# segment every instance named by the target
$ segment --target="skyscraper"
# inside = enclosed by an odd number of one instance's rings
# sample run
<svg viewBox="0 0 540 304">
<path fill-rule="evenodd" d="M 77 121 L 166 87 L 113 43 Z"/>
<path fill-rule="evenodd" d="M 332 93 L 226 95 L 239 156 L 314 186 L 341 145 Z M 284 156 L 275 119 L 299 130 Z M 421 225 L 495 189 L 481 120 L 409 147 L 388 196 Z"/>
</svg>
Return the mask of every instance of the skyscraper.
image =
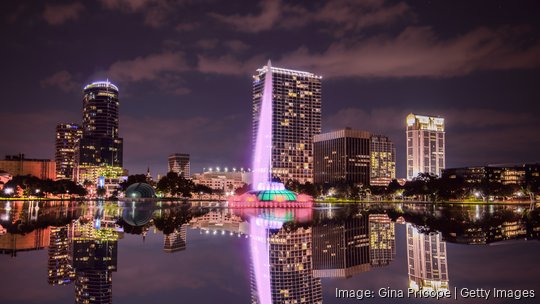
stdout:
<svg viewBox="0 0 540 304">
<path fill-rule="evenodd" d="M 311 228 L 296 227 L 280 222 L 260 218 L 250 220 L 251 275 L 252 303 L 262 304 L 271 303 L 295 303 L 322 304 L 322 288 L 320 279 L 313 277 L 312 268 L 312 233 Z"/>
<path fill-rule="evenodd" d="M 391 221 L 387 214 L 369 214 L 370 238 L 370 262 L 373 267 L 377 267 L 389 265 L 390 262 L 395 259 L 396 254 L 395 233 L 395 223 Z"/>
<path fill-rule="evenodd" d="M 317 183 L 335 183 L 341 181 L 358 184 L 370 185 L 370 132 L 354 130 L 348 128 L 340 130 L 326 133 L 314 136 L 314 181 Z"/>
<path fill-rule="evenodd" d="M 91 229 L 92 222 L 85 227 L 81 227 L 80 236 L 74 238 L 73 243 L 73 253 L 72 264 L 76 274 L 75 287 L 75 303 L 98 303 L 103 304 L 108 303 L 112 303 L 112 272 L 117 271 L 118 234 L 111 229 Z"/>
<path fill-rule="evenodd" d="M 176 154 L 171 154 L 168 158 L 168 172 L 174 172 L 180 175 L 182 175 L 186 178 L 190 178 L 190 155 L 188 154 L 174 153 Z"/>
<path fill-rule="evenodd" d="M 411 224 L 407 223 L 406 227 L 407 231 L 407 254 L 409 282 L 409 288 L 416 290 L 426 289 L 429 290 L 448 290 L 449 284 L 447 261 L 446 243 L 442 239 L 442 234 L 439 232 L 422 232 L 416 227 Z"/>
<path fill-rule="evenodd" d="M 257 70 L 253 78 L 253 145 L 255 146 L 261 108 L 261 104 L 265 80 L 267 75 L 272 75 L 272 150 L 271 161 L 272 175 L 279 178 L 284 182 L 291 179 L 296 180 L 302 183 L 313 180 L 313 148 L 312 139 L 314 135 L 321 133 L 321 83 L 322 77 L 312 73 L 275 67 L 271 67 L 267 65 Z"/>
<path fill-rule="evenodd" d="M 71 283 L 74 279 L 75 275 L 70 262 L 69 251 L 68 226 L 54 227 L 50 226 L 50 237 L 48 253 L 48 283 L 51 285 L 62 285 Z"/>
<path fill-rule="evenodd" d="M 396 178 L 396 151 L 395 146 L 391 140 L 387 136 L 379 135 L 371 135 L 371 159 L 370 168 L 371 166 L 370 184 L 374 186 L 387 186 L 392 180 Z"/>
<path fill-rule="evenodd" d="M 75 161 L 75 152 L 77 151 L 80 139 L 82 138 L 83 130 L 80 125 L 72 123 L 61 123 L 56 126 L 56 142 L 55 149 L 56 175 L 57 179 L 71 179 L 73 176 L 73 172 Z"/>
<path fill-rule="evenodd" d="M 347 219 L 330 221 L 325 223 L 315 224 L 312 229 L 313 231 L 313 275 L 318 278 L 329 277 L 350 277 L 355 274 L 368 271 L 370 270 L 369 229 L 367 216 L 356 216 Z"/>
<path fill-rule="evenodd" d="M 123 164 L 123 139 L 119 137 L 118 131 L 119 127 L 119 92 L 118 87 L 108 81 L 100 81 L 87 85 L 83 91 L 83 134 L 77 155 L 77 173 L 81 174 L 81 169 L 91 169 L 107 167 L 111 168 L 121 168 Z M 79 180 L 83 180 L 82 176 L 75 176 Z"/>
<path fill-rule="evenodd" d="M 407 179 L 411 180 L 416 177 L 420 173 L 431 173 L 440 176 L 442 171 L 445 167 L 445 133 L 444 118 L 429 116 L 416 115 L 411 113 L 407 116 L 406 121 L 407 126 L 406 130 L 407 140 Z"/>
</svg>

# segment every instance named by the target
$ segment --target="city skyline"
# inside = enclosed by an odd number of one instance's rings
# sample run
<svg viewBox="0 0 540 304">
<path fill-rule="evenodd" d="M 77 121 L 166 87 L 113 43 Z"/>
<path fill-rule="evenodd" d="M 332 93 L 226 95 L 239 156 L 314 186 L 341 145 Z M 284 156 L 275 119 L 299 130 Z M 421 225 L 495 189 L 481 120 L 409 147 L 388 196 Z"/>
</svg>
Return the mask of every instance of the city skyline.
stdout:
<svg viewBox="0 0 540 304">
<path fill-rule="evenodd" d="M 24 153 L 29 157 L 54 159 L 54 128 L 58 122 L 80 122 L 80 98 L 83 85 L 108 78 L 121 89 L 121 135 L 125 140 L 124 165 L 132 173 L 144 173 L 149 165 L 153 173 L 165 173 L 167 164 L 163 158 L 174 150 L 191 153 L 193 172 L 217 163 L 249 167 L 251 148 L 251 75 L 270 58 L 277 66 L 309 71 L 324 77 L 322 120 L 322 132 L 348 127 L 387 135 L 396 146 L 397 177 L 405 177 L 405 145 L 403 117 L 410 112 L 444 117 L 447 123 L 446 168 L 514 162 L 538 162 L 540 143 L 535 135 L 540 130 L 538 96 L 534 83 L 539 74 L 539 22 L 533 13 L 539 5 L 533 1 L 525 1 L 518 7 L 508 2 L 479 1 L 471 4 L 383 1 L 353 4 L 340 1 L 326 5 L 318 2 L 293 8 L 283 2 L 243 3 L 226 6 L 221 1 L 207 7 L 208 14 L 186 16 L 185 11 L 194 11 L 209 3 L 170 4 L 166 7 L 144 1 L 140 6 L 120 5 L 112 0 L 94 3 L 47 3 L 30 7 L 15 3 L 3 3 L 2 32 L 6 45 L 2 58 L 5 69 L 2 79 L 6 101 L 0 119 L 12 128 L 0 147 L 0 156 Z M 342 11 L 350 5 L 350 13 L 331 20 L 328 12 Z M 131 38 L 126 28 L 139 32 L 136 39 Z M 297 18 L 299 10 L 314 18 Z M 241 21 L 249 25 L 249 29 L 240 27 Z M 371 20 L 366 25 L 356 20 Z M 113 26 L 123 22 L 126 27 Z M 283 43 L 271 43 L 279 38 Z"/>
</svg>

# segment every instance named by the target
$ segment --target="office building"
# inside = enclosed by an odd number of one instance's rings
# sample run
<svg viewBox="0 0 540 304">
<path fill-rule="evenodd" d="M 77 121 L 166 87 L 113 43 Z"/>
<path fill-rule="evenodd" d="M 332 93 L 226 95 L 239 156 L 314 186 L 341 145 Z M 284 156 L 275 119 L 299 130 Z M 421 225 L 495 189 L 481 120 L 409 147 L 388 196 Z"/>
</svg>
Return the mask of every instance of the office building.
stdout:
<svg viewBox="0 0 540 304">
<path fill-rule="evenodd" d="M 5 172 L 12 176 L 25 175 L 31 175 L 37 177 L 41 179 L 49 179 L 56 180 L 56 164 L 54 161 L 47 159 L 27 159 L 23 153 L 18 155 L 7 155 L 4 160 L 0 160 L 0 170 Z"/>
<path fill-rule="evenodd" d="M 414 290 L 449 290 L 449 285 L 446 244 L 442 239 L 442 234 L 439 232 L 424 232 L 407 222 L 406 226 L 407 234 L 407 255 L 408 265 L 409 287 Z"/>
<path fill-rule="evenodd" d="M 39 228 L 25 234 L 7 233 L 0 235 L 0 253 L 9 255 L 13 256 L 17 256 L 17 253 L 23 251 L 28 251 L 41 250 L 49 246 L 50 236 L 50 227 L 45 228 Z M 36 220 L 38 217 L 31 217 L 32 220 Z"/>
<path fill-rule="evenodd" d="M 534 179 L 538 179 L 540 175 L 540 164 L 502 164 L 498 165 L 478 166 L 469 167 L 451 168 L 444 169 L 442 175 L 447 178 L 461 178 L 465 182 L 470 184 L 489 183 L 500 183 L 504 185 L 511 185 L 526 186 L 526 184 Z"/>
<path fill-rule="evenodd" d="M 122 168 L 123 162 L 123 139 L 119 137 L 119 92 L 118 87 L 108 81 L 100 81 L 85 86 L 83 93 L 83 134 L 76 155 L 76 174 L 75 179 L 82 182 L 85 178 L 79 175 L 80 170 L 95 167 L 103 167 Z"/>
<path fill-rule="evenodd" d="M 251 303 L 261 304 L 266 303 L 299 303 L 322 304 L 322 290 L 321 279 L 313 277 L 312 266 L 312 228 L 293 227 L 278 221 L 266 220 L 260 218 L 250 220 L 251 280 L 251 286 L 252 294 Z"/>
<path fill-rule="evenodd" d="M 80 125 L 72 123 L 61 123 L 56 126 L 55 163 L 56 161 L 56 173 L 57 179 L 72 179 L 75 161 L 75 153 L 78 149 L 79 142 L 82 137 L 83 131 L 82 127 Z"/>
<path fill-rule="evenodd" d="M 168 172 L 174 172 L 185 177 L 186 178 L 190 178 L 190 156 L 191 155 L 187 154 L 176 153 L 171 155 L 168 158 Z"/>
<path fill-rule="evenodd" d="M 250 178 L 251 172 L 243 170 L 243 168 L 239 170 L 233 167 L 230 171 L 228 168 L 222 168 L 218 167 L 216 168 L 210 168 L 206 169 L 206 167 L 202 173 L 197 173 L 193 175 L 193 181 L 195 184 L 199 184 L 207 186 L 215 190 L 222 190 L 226 192 L 230 192 L 242 187 L 246 184 L 250 184 Z"/>
<path fill-rule="evenodd" d="M 354 130 L 347 128 L 340 130 L 326 133 L 314 136 L 314 179 L 315 183 L 334 183 L 343 181 L 349 183 L 366 185 L 370 185 L 370 160 L 371 156 L 370 152 L 371 140 L 370 132 Z"/>
<path fill-rule="evenodd" d="M 168 253 L 185 250 L 186 246 L 187 225 L 183 223 L 179 228 L 175 229 L 172 233 L 168 234 L 164 234 L 164 251 Z"/>
<path fill-rule="evenodd" d="M 83 225 L 78 233 L 80 235 L 73 239 L 73 250 L 72 265 L 76 274 L 75 287 L 75 303 L 112 303 L 112 272 L 117 271 L 118 234 L 111 229 L 93 229 L 86 227 L 90 225 Z"/>
<path fill-rule="evenodd" d="M 387 214 L 370 214 L 369 216 L 370 250 L 370 262 L 372 267 L 379 267 L 389 265 L 391 261 L 395 259 L 396 254 L 395 233 L 395 223 L 391 221 Z"/>
<path fill-rule="evenodd" d="M 61 285 L 70 284 L 75 278 L 75 274 L 72 268 L 69 254 L 70 252 L 68 234 L 68 225 L 57 227 L 50 226 L 50 238 L 48 252 L 48 283 L 51 285 Z"/>
<path fill-rule="evenodd" d="M 387 186 L 392 180 L 396 178 L 396 151 L 394 143 L 386 136 L 380 135 L 371 135 L 371 160 L 370 164 L 371 170 L 370 181 L 370 185 L 375 186 Z"/>
<path fill-rule="evenodd" d="M 330 221 L 323 223 L 313 224 L 313 275 L 318 278 L 329 277 L 342 277 L 347 278 L 362 272 L 366 272 L 370 270 L 370 245 L 368 220 L 367 216 L 358 216 L 347 219 Z"/>
<path fill-rule="evenodd" d="M 313 147 L 312 142 L 313 136 L 321 132 L 321 85 L 322 77 L 312 73 L 275 67 L 268 68 L 270 64 L 258 69 L 253 78 L 253 147 L 255 147 L 258 127 L 260 119 L 261 106 L 265 80 L 267 76 L 272 76 L 272 149 L 270 166 L 273 177 L 279 177 L 283 183 L 289 180 L 297 180 L 302 183 L 313 180 Z"/>
<path fill-rule="evenodd" d="M 407 179 L 410 180 L 418 176 L 419 173 L 430 173 L 441 176 L 442 171 L 445 167 L 445 125 L 444 118 L 438 117 L 418 115 L 410 113 L 406 119 L 406 133 L 407 139 L 406 143 L 407 149 Z"/>
</svg>

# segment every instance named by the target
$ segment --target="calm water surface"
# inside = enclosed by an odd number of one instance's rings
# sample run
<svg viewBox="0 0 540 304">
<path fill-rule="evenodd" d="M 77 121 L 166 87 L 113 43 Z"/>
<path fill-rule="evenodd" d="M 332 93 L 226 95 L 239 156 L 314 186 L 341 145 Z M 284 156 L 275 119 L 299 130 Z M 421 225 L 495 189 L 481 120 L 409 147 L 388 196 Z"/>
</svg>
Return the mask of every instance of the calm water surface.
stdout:
<svg viewBox="0 0 540 304">
<path fill-rule="evenodd" d="M 195 205 L 166 202 L 155 203 L 109 202 L 76 203 L 70 202 L 0 202 L 0 270 L 0 303 L 324 303 L 426 303 L 450 302 L 491 303 L 540 303 L 539 265 L 540 249 L 540 222 L 537 210 L 530 211 L 527 206 L 479 205 L 436 206 L 420 204 L 364 204 L 347 207 L 320 206 L 311 210 L 231 210 L 202 203 Z M 535 298 L 491 298 L 487 300 L 473 299 L 420 299 L 407 297 L 407 289 L 448 291 L 453 295 L 464 288 L 474 289 L 534 290 Z M 376 296 L 367 300 L 336 298 L 336 290 L 372 290 Z M 404 297 L 383 298 L 378 293 L 381 288 L 405 293 Z"/>
</svg>

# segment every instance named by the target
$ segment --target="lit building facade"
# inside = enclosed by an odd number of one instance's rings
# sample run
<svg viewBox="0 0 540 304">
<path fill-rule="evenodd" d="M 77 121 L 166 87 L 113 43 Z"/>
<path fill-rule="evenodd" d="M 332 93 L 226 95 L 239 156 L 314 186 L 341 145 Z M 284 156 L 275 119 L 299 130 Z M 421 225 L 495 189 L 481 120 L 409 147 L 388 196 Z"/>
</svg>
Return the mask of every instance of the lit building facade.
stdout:
<svg viewBox="0 0 540 304">
<path fill-rule="evenodd" d="M 407 154 L 407 179 L 411 180 L 416 177 L 420 173 L 432 173 L 441 176 L 442 171 L 445 167 L 445 123 L 444 118 L 438 117 L 418 115 L 410 113 L 406 118 Z"/>
<path fill-rule="evenodd" d="M 61 285 L 70 284 L 75 278 L 75 273 L 72 268 L 70 260 L 70 248 L 68 234 L 68 226 L 54 227 L 50 226 L 50 238 L 48 252 L 48 283 L 51 285 Z"/>
<path fill-rule="evenodd" d="M 407 234 L 407 255 L 408 265 L 409 287 L 415 290 L 448 290 L 449 285 L 446 244 L 442 239 L 442 234 L 439 232 L 423 232 L 408 222 L 406 226 Z"/>
<path fill-rule="evenodd" d="M 271 160 L 272 176 L 280 178 L 283 183 L 289 180 L 297 180 L 302 183 L 313 180 L 313 147 L 312 140 L 313 136 L 321 132 L 321 87 L 322 77 L 312 73 L 292 70 L 275 67 L 271 67 L 271 73 L 267 66 L 263 66 L 253 77 L 253 146 L 255 147 L 257 133 L 260 117 L 262 98 L 266 75 L 272 75 L 273 96 L 272 101 L 272 147 Z"/>
<path fill-rule="evenodd" d="M 350 277 L 355 274 L 368 271 L 372 268 L 370 267 L 369 232 L 368 219 L 365 215 L 339 221 L 335 221 L 313 225 L 313 275 L 318 278 L 329 277 Z"/>
<path fill-rule="evenodd" d="M 182 175 L 186 178 L 190 178 L 190 155 L 188 154 L 184 154 L 177 153 L 170 155 L 168 158 L 168 172 L 174 172 L 180 175 Z"/>
<path fill-rule="evenodd" d="M 205 170 L 204 172 L 195 174 L 193 176 L 193 181 L 195 184 L 199 184 L 207 186 L 215 190 L 233 191 L 244 186 L 246 184 L 250 184 L 250 172 L 240 170 Z"/>
<path fill-rule="evenodd" d="M 466 182 L 470 184 L 478 184 L 483 182 L 498 183 L 506 185 L 515 185 L 524 186 L 534 178 L 538 178 L 540 175 L 540 164 L 525 164 L 515 165 L 508 164 L 504 165 L 494 165 L 470 167 L 452 168 L 444 169 L 442 175 L 448 178 L 461 178 Z"/>
<path fill-rule="evenodd" d="M 252 303 L 262 304 L 269 303 L 299 303 L 322 304 L 322 287 L 320 279 L 313 277 L 312 266 L 312 233 L 311 228 L 295 227 L 289 227 L 280 222 L 276 222 L 260 219 L 250 220 L 251 277 Z"/>
<path fill-rule="evenodd" d="M 55 158 L 56 166 L 56 175 L 57 179 L 72 179 L 75 162 L 75 152 L 77 151 L 80 139 L 82 138 L 83 130 L 80 125 L 72 123 L 61 123 L 56 126 Z"/>
<path fill-rule="evenodd" d="M 335 183 L 340 181 L 344 181 L 350 183 L 366 185 L 370 185 L 370 160 L 371 156 L 370 149 L 371 137 L 370 132 L 354 130 L 347 128 L 340 130 L 326 133 L 314 136 L 314 179 L 315 183 Z"/>
<path fill-rule="evenodd" d="M 187 232 L 187 225 L 183 224 L 173 232 L 169 234 L 164 234 L 164 252 L 170 253 L 185 250 L 187 244 L 186 240 Z"/>
<path fill-rule="evenodd" d="M 82 231 L 76 233 L 81 234 L 73 239 L 73 250 L 72 265 L 76 274 L 75 285 L 75 303 L 112 303 L 112 272 L 117 271 L 118 234 L 111 229 L 94 229 L 86 227 L 91 225 L 82 225 Z"/>
<path fill-rule="evenodd" d="M 123 162 L 123 139 L 119 137 L 119 92 L 118 87 L 108 81 L 95 82 L 86 86 L 83 91 L 83 134 L 76 155 L 76 168 L 75 177 L 77 181 L 84 181 L 83 177 L 78 175 L 78 170 L 94 167 L 105 167 L 122 168 Z"/>
<path fill-rule="evenodd" d="M 394 144 L 387 136 L 379 135 L 371 135 L 371 159 L 370 166 L 371 170 L 370 181 L 370 185 L 375 186 L 387 186 L 392 180 L 396 178 L 396 149 Z"/>
<path fill-rule="evenodd" d="M 31 159 L 25 158 L 25 154 L 20 154 L 18 155 L 7 155 L 4 160 L 0 160 L 0 170 L 8 173 L 12 176 L 23 175 L 31 175 L 37 177 L 41 179 L 49 179 L 56 180 L 56 162 L 48 159 Z"/>
<path fill-rule="evenodd" d="M 369 217 L 370 249 L 370 262 L 372 267 L 379 267 L 388 265 L 394 260 L 396 255 L 395 232 L 395 223 L 391 221 L 387 214 L 370 214 Z"/>
</svg>

